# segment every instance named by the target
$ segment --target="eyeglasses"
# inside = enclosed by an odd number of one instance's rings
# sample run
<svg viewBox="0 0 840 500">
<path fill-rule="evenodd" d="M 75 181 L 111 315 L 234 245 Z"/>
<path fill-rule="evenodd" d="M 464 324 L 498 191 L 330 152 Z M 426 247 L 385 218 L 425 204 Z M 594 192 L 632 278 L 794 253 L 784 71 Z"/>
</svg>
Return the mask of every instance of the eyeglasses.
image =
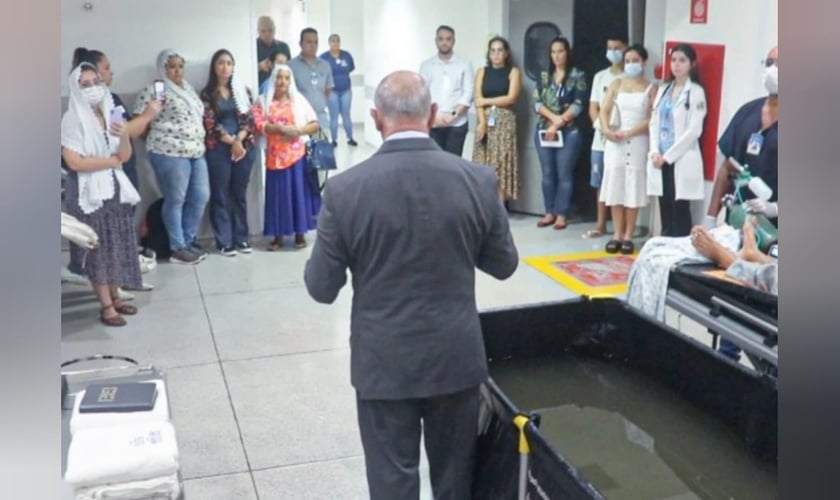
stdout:
<svg viewBox="0 0 840 500">
<path fill-rule="evenodd" d="M 105 84 L 104 83 L 101 79 L 97 78 L 97 79 L 90 81 L 80 81 L 79 83 L 81 88 L 89 88 L 101 85 Z"/>
<path fill-rule="evenodd" d="M 777 65 L 777 59 L 775 58 L 768 58 L 761 61 L 762 65 L 768 68 Z"/>
</svg>

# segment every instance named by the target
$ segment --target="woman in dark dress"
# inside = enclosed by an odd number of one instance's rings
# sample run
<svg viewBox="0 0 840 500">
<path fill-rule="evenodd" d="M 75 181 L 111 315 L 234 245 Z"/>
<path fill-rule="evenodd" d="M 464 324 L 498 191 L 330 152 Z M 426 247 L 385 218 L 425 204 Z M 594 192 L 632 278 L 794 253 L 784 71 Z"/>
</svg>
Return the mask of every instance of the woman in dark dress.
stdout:
<svg viewBox="0 0 840 500">
<path fill-rule="evenodd" d="M 91 251 L 71 243 L 70 252 L 70 271 L 88 277 L 101 304 L 100 320 L 107 326 L 124 326 L 126 322 L 122 315 L 137 314 L 137 308 L 122 302 L 118 297 L 117 287 L 138 287 L 142 284 L 139 263 L 136 251 L 136 233 L 133 224 L 133 208 L 140 200 L 139 194 L 121 168 L 131 156 L 132 150 L 127 127 L 123 120 L 112 121 L 113 101 L 108 88 L 92 64 L 83 62 L 73 70 L 68 81 L 69 95 L 69 106 L 62 119 L 61 132 L 62 158 L 70 170 L 65 191 L 66 212 L 92 228 L 99 237 L 99 246 Z"/>
</svg>

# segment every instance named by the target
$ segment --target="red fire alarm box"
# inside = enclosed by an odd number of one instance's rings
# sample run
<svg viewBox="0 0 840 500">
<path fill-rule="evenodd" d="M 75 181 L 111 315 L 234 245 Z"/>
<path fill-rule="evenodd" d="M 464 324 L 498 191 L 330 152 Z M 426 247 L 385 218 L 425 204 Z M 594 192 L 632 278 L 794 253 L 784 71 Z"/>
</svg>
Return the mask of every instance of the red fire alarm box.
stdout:
<svg viewBox="0 0 840 500">
<path fill-rule="evenodd" d="M 714 179 L 717 166 L 716 163 L 718 132 L 718 127 L 722 94 L 722 85 L 725 49 L 725 45 L 696 43 L 673 41 L 667 41 L 665 45 L 663 68 L 663 76 L 670 77 L 670 59 L 673 48 L 682 43 L 686 43 L 694 48 L 697 54 L 697 65 L 700 81 L 705 91 L 707 102 L 707 114 L 705 119 L 703 133 L 700 139 L 700 143 L 704 166 L 704 178 L 710 181 Z"/>
<path fill-rule="evenodd" d="M 707 24 L 708 0 L 692 0 L 691 3 L 690 22 L 698 24 Z"/>
</svg>

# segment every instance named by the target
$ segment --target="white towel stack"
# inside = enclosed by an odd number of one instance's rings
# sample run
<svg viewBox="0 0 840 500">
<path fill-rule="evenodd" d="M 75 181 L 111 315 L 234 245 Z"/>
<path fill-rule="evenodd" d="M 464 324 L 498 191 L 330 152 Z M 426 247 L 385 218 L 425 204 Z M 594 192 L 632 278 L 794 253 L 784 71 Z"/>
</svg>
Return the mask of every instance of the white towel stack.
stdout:
<svg viewBox="0 0 840 500">
<path fill-rule="evenodd" d="M 181 492 L 179 477 L 179 455 L 175 430 L 169 419 L 169 410 L 163 381 L 155 381 L 158 388 L 158 396 L 153 411 L 118 413 L 78 413 L 79 405 L 85 393 L 78 394 L 70 424 L 72 436 L 68 452 L 65 481 L 74 487 L 76 500 L 112 499 L 131 500 L 160 499 L 176 500 Z"/>
</svg>

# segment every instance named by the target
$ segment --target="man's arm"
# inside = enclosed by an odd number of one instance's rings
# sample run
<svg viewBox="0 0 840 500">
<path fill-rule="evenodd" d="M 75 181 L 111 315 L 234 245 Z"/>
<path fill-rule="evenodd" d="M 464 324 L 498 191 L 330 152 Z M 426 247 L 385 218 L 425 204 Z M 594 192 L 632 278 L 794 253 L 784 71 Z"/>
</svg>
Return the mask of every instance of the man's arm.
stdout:
<svg viewBox="0 0 840 500">
<path fill-rule="evenodd" d="M 508 279 L 516 270 L 519 262 L 518 253 L 510 229 L 507 213 L 499 197 L 495 180 L 487 183 L 492 186 L 487 194 L 491 209 L 491 224 L 490 229 L 481 247 L 475 266 L 482 271 L 500 280 Z"/>
<path fill-rule="evenodd" d="M 465 64 L 466 68 L 462 76 L 462 93 L 455 110 L 459 116 L 467 114 L 468 110 L 472 106 L 474 95 L 475 75 L 472 64 L 467 61 Z"/>
<path fill-rule="evenodd" d="M 346 271 L 348 264 L 347 250 L 341 235 L 339 222 L 337 218 L 332 198 L 328 187 L 324 193 L 320 212 L 317 223 L 317 236 L 309 259 L 306 264 L 304 274 L 304 281 L 308 292 L 312 298 L 318 302 L 328 304 L 332 303 L 347 280 Z"/>
</svg>

